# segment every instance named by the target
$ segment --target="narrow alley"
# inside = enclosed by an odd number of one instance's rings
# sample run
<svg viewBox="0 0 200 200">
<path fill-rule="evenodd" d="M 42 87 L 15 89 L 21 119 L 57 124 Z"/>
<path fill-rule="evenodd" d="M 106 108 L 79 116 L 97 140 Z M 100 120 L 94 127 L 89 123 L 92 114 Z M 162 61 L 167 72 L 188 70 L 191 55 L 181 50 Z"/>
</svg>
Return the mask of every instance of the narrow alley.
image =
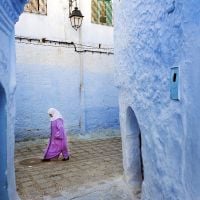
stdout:
<svg viewBox="0 0 200 200">
<path fill-rule="evenodd" d="M 122 177 L 122 167 L 121 140 L 119 136 L 114 138 L 93 140 L 76 140 L 71 139 L 69 143 L 70 147 L 71 157 L 69 161 L 62 161 L 62 157 L 58 160 L 53 160 L 50 162 L 41 162 L 42 153 L 47 141 L 46 139 L 42 139 L 33 141 L 21 142 L 16 143 L 15 163 L 17 190 L 19 195 L 22 200 L 58 199 L 74 199 L 74 194 L 76 195 L 78 188 L 84 187 L 84 191 L 89 190 L 96 185 L 98 187 L 102 185 L 103 189 L 104 190 L 108 189 L 107 182 L 111 182 L 110 187 L 112 187 L 112 184 Z M 119 195 L 124 195 L 122 192 L 114 192 L 115 197 L 109 197 L 108 192 L 101 192 L 100 195 L 106 195 L 106 198 L 98 196 L 98 199 L 105 199 L 110 198 L 117 199 L 124 199 Z M 129 198 L 125 195 L 124 200 Z M 85 198 L 89 200 L 89 197 Z"/>
</svg>

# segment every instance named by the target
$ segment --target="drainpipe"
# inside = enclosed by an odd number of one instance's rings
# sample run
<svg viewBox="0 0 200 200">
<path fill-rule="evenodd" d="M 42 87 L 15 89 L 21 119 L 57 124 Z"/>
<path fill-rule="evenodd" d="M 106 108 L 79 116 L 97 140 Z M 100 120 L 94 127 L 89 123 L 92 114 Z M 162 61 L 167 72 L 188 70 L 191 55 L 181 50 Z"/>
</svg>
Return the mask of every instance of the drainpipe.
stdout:
<svg viewBox="0 0 200 200">
<path fill-rule="evenodd" d="M 85 54 L 79 53 L 80 67 L 80 86 L 79 90 L 80 98 L 80 122 L 79 120 L 81 134 L 84 134 L 85 132 L 85 101 L 84 84 L 84 55 Z M 79 44 L 82 44 L 82 28 L 80 27 L 78 31 L 79 31 Z M 79 1 L 79 7 L 81 10 L 81 1 Z"/>
</svg>

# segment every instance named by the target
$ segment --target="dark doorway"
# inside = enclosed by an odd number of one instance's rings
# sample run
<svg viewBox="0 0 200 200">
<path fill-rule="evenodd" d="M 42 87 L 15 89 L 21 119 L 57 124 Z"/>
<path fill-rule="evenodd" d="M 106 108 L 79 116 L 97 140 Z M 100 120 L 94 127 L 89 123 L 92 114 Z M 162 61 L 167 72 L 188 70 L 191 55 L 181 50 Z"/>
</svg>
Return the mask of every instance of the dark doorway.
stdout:
<svg viewBox="0 0 200 200">
<path fill-rule="evenodd" d="M 125 147 L 125 151 L 126 151 L 124 159 L 124 168 L 127 181 L 132 188 L 133 189 L 133 193 L 137 195 L 141 192 L 142 182 L 144 178 L 143 164 L 142 151 L 142 139 L 141 132 L 139 126 L 138 121 L 134 112 L 132 108 L 128 106 L 126 114 L 126 122 L 124 138 L 125 141 L 123 142 Z"/>
<path fill-rule="evenodd" d="M 142 142 L 141 131 L 139 134 L 139 142 L 140 156 L 141 167 L 142 181 L 144 180 L 144 174 L 143 163 L 142 150 Z"/>
<path fill-rule="evenodd" d="M 6 200 L 8 199 L 7 182 L 7 177 L 6 173 L 7 167 L 7 142 L 6 138 L 7 134 L 7 123 L 6 104 L 6 95 L 4 90 L 1 84 L 0 85 L 0 136 L 1 140 L 0 151 L 0 189 L 1 199 Z"/>
</svg>

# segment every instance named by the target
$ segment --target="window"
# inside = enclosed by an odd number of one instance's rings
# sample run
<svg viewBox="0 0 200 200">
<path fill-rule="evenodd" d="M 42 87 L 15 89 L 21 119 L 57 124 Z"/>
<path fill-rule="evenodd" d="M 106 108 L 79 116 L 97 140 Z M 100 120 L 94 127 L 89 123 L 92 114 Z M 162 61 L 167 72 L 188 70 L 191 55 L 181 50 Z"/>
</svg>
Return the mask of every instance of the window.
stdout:
<svg viewBox="0 0 200 200">
<path fill-rule="evenodd" d="M 47 0 L 29 0 L 29 1 L 25 6 L 24 11 L 27 12 L 33 13 L 46 15 L 47 13 Z"/>
<path fill-rule="evenodd" d="M 112 1 L 110 0 L 92 0 L 92 14 L 91 19 L 92 23 L 101 24 L 105 25 L 112 26 Z"/>
</svg>

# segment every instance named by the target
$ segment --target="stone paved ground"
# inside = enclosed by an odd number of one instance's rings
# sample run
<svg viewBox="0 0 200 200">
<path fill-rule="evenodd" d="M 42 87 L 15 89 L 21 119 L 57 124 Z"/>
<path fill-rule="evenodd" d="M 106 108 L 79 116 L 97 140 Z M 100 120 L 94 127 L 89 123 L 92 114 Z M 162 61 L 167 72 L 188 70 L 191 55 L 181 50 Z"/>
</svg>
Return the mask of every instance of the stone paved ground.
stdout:
<svg viewBox="0 0 200 200">
<path fill-rule="evenodd" d="M 67 199 L 71 195 L 71 199 L 75 199 L 73 195 L 81 194 L 85 196 L 84 192 L 93 188 L 103 187 L 99 190 L 104 192 L 110 187 L 112 193 L 110 197 L 116 199 L 113 195 L 115 195 L 113 191 L 116 190 L 116 192 L 121 193 L 119 185 L 119 180 L 115 185 L 114 183 L 116 179 L 122 175 L 122 163 L 121 144 L 121 140 L 118 136 L 114 138 L 112 138 L 93 140 L 71 140 L 69 143 L 70 147 L 71 157 L 69 161 L 62 161 L 61 159 L 43 163 L 39 160 L 42 158 L 42 152 L 48 140 L 41 140 L 16 143 L 15 165 L 17 189 L 19 195 L 22 200 L 31 200 L 54 199 Z M 99 200 L 101 199 L 105 199 L 98 194 L 99 189 L 94 189 L 97 193 L 93 192 L 93 195 L 97 195 Z M 94 199 L 94 196 L 83 197 L 83 199 Z M 78 188 L 84 188 L 82 190 Z"/>
<path fill-rule="evenodd" d="M 93 183 L 93 186 L 89 187 L 88 186 L 88 185 L 84 187 L 85 186 L 80 187 L 74 191 L 72 190 L 71 192 L 70 190 L 66 191 L 62 191 L 59 195 L 53 196 L 45 196 L 44 199 L 47 200 L 95 200 L 131 200 L 129 193 L 129 192 L 125 186 L 123 180 L 120 178 L 108 181 L 104 181 L 99 183 Z M 140 200 L 138 199 L 131 199 L 134 200 Z"/>
</svg>

